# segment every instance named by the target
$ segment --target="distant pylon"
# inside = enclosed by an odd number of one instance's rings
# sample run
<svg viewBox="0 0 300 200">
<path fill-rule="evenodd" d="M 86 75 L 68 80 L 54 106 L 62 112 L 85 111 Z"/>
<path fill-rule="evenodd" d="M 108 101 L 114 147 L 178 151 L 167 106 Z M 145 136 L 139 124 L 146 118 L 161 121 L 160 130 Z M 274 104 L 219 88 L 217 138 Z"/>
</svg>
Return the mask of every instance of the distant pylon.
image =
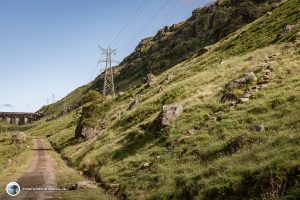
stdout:
<svg viewBox="0 0 300 200">
<path fill-rule="evenodd" d="M 112 64 L 113 60 L 112 59 L 112 55 L 115 55 L 116 49 L 112 49 L 109 47 L 106 49 L 102 48 L 99 44 L 98 46 L 102 51 L 102 55 L 105 54 L 106 59 L 104 60 L 100 60 L 100 62 L 104 62 L 106 63 L 105 70 L 105 74 L 103 88 L 103 95 L 106 96 L 111 95 L 113 98 L 115 95 L 114 78 L 113 73 L 114 75 Z"/>
<path fill-rule="evenodd" d="M 55 94 L 53 94 L 52 97 L 52 103 L 55 103 Z"/>
</svg>

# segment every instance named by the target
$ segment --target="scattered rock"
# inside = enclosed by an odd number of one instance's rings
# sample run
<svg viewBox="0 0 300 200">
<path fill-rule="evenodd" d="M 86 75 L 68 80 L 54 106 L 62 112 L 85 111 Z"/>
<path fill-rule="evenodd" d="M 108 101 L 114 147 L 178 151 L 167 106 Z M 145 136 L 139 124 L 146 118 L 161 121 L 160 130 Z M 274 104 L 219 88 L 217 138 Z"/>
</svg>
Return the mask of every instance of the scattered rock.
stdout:
<svg viewBox="0 0 300 200">
<path fill-rule="evenodd" d="M 174 75 L 170 74 L 168 74 L 164 81 L 164 83 L 169 83 L 174 77 Z"/>
<path fill-rule="evenodd" d="M 257 79 L 257 78 L 253 72 L 247 72 L 243 74 L 240 78 L 229 82 L 225 87 L 227 89 L 231 89 L 239 87 L 244 84 L 252 81 L 256 81 Z"/>
<path fill-rule="evenodd" d="M 267 15 L 272 15 L 272 12 L 267 12 Z"/>
<path fill-rule="evenodd" d="M 192 130 L 188 130 L 187 134 L 190 135 L 194 135 L 196 132 L 196 130 L 194 129 L 190 129 Z"/>
<path fill-rule="evenodd" d="M 119 93 L 118 91 L 118 96 L 123 96 L 125 93 L 121 91 Z"/>
<path fill-rule="evenodd" d="M 149 163 L 144 163 L 142 166 L 144 169 L 149 168 L 151 164 Z"/>
<path fill-rule="evenodd" d="M 251 127 L 251 131 L 252 130 L 259 132 L 265 132 L 265 126 L 261 125 L 253 125 L 255 126 Z"/>
<path fill-rule="evenodd" d="M 156 158 L 158 161 L 161 157 L 162 156 L 156 156 Z"/>
<path fill-rule="evenodd" d="M 114 184 L 109 184 L 109 187 L 112 188 L 119 188 L 120 186 L 121 185 L 116 183 Z"/>
<path fill-rule="evenodd" d="M 278 39 L 283 36 L 290 32 L 295 28 L 296 28 L 297 25 L 287 25 L 284 29 L 283 28 L 277 37 L 277 39 Z"/>
<path fill-rule="evenodd" d="M 250 92 L 245 93 L 242 97 L 243 98 L 248 98 L 249 99 L 252 95 L 252 93 Z"/>
<path fill-rule="evenodd" d="M 249 101 L 249 98 L 239 98 L 239 102 L 243 103 Z"/>
<path fill-rule="evenodd" d="M 180 105 L 164 105 L 162 110 L 158 118 L 159 120 L 160 126 L 163 127 L 167 126 L 171 126 L 171 125 L 180 115 L 183 111 L 183 107 Z"/>
<path fill-rule="evenodd" d="M 209 51 L 209 47 L 205 47 L 203 48 L 198 51 L 198 55 L 201 55 Z"/>
<path fill-rule="evenodd" d="M 147 74 L 146 79 L 147 84 L 150 86 L 154 85 L 156 81 L 156 79 L 155 75 L 151 74 L 153 73 L 148 73 L 150 74 Z"/>
<path fill-rule="evenodd" d="M 158 92 L 162 92 L 163 91 L 163 87 L 161 86 L 160 85 Z"/>
<path fill-rule="evenodd" d="M 138 99 L 135 99 L 130 105 L 128 109 L 131 110 L 139 106 L 140 103 Z"/>
<path fill-rule="evenodd" d="M 70 190 L 87 189 L 97 189 L 98 187 L 96 182 L 92 181 L 80 181 L 74 184 L 70 187 Z"/>
<path fill-rule="evenodd" d="M 24 132 L 16 132 L 18 133 L 14 133 L 11 138 L 12 142 L 12 144 L 21 144 L 26 142 L 26 136 Z"/>
<path fill-rule="evenodd" d="M 229 144 L 228 148 L 226 153 L 231 155 L 235 153 L 238 153 L 243 146 L 245 142 L 246 138 L 246 136 L 244 135 L 240 135 L 242 136 L 239 136 Z"/>
<path fill-rule="evenodd" d="M 228 92 L 225 92 L 222 97 L 221 100 L 222 103 L 230 102 L 231 101 L 235 101 L 239 99 L 235 96 L 235 95 Z"/>
<path fill-rule="evenodd" d="M 246 83 L 250 81 L 256 81 L 257 79 L 257 78 L 253 72 L 247 72 L 243 74 L 242 77 L 236 80 L 235 81 L 242 84 Z"/>
</svg>

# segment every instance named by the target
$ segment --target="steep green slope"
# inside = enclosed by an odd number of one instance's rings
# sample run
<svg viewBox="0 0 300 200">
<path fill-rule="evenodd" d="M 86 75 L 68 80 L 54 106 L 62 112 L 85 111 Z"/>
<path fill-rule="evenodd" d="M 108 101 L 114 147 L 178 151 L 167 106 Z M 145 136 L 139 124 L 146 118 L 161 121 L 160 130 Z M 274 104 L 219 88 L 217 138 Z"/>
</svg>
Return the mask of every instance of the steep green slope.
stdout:
<svg viewBox="0 0 300 200">
<path fill-rule="evenodd" d="M 73 166 L 87 175 L 95 178 L 108 193 L 119 199 L 297 199 L 300 195 L 299 177 L 300 173 L 300 114 L 300 50 L 300 0 L 286 0 L 270 13 L 236 31 L 214 45 L 210 46 L 210 51 L 200 56 L 196 55 L 176 65 L 157 76 L 157 82 L 151 87 L 143 84 L 114 99 L 96 101 L 86 104 L 79 119 L 76 110 L 57 120 L 40 122 L 38 126 L 30 130 L 33 135 L 47 135 L 54 148 Z M 170 128 L 157 129 L 155 120 L 165 104 L 181 104 L 185 110 Z M 75 137 L 76 123 L 88 121 L 87 125 L 99 130 L 97 137 L 87 141 Z M 250 72 L 257 78 L 232 88 L 228 86 Z M 233 97 L 241 100 L 231 102 L 221 101 L 229 93 Z M 141 102 L 136 108 L 128 109 L 133 99 L 137 99 Z M 250 91 L 254 91 L 250 98 L 241 98 Z M 296 25 L 288 31 L 281 32 L 288 25 Z M 166 83 L 165 78 L 172 74 L 172 79 Z"/>
</svg>

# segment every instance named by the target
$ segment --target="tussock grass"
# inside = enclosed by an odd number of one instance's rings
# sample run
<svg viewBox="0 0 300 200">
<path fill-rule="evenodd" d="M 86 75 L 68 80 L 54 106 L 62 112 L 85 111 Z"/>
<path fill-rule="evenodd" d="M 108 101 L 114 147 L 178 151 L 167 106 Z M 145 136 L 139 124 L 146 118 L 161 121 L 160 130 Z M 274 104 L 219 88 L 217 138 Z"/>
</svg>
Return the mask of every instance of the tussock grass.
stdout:
<svg viewBox="0 0 300 200">
<path fill-rule="evenodd" d="M 298 53 L 299 43 L 295 35 L 299 28 L 276 41 L 275 38 L 283 27 L 300 19 L 299 0 L 288 0 L 279 5 L 270 15 L 261 18 L 237 31 L 218 43 L 211 46 L 210 51 L 203 55 L 193 57 L 160 74 L 157 83 L 152 87 L 148 87 L 144 84 L 132 89 L 114 100 L 106 100 L 97 103 L 96 115 L 87 115 L 100 124 L 106 123 L 106 128 L 99 138 L 89 141 L 74 138 L 74 131 L 78 117 L 74 112 L 56 120 L 42 122 L 30 131 L 34 135 L 49 135 L 49 141 L 71 165 L 106 184 L 120 184 L 122 193 L 129 199 L 284 199 L 296 199 L 299 195 L 299 163 L 300 123 L 299 119 L 300 99 L 300 58 Z M 269 85 L 251 96 L 250 101 L 240 104 L 234 109 L 229 109 L 229 104 L 222 104 L 220 100 L 225 86 L 228 82 L 237 78 L 246 72 L 259 70 L 259 65 L 265 62 L 265 57 L 275 53 L 279 54 L 270 64 L 273 71 Z M 179 103 L 184 106 L 184 112 L 169 129 L 155 130 L 150 128 L 163 105 Z M 138 98 L 141 104 L 133 110 L 128 110 L 132 98 Z M 161 84 L 168 74 L 175 75 L 171 82 Z M 263 125 L 266 131 L 260 132 L 253 128 L 258 125 Z M 218 114 L 222 115 L 220 120 L 214 120 L 212 117 Z M 143 163 L 149 163 L 150 167 L 144 168 Z M 192 129 L 194 134 L 186 134 Z M 162 92 L 157 92 L 162 85 Z M 284 48 L 287 43 L 289 48 Z"/>
</svg>

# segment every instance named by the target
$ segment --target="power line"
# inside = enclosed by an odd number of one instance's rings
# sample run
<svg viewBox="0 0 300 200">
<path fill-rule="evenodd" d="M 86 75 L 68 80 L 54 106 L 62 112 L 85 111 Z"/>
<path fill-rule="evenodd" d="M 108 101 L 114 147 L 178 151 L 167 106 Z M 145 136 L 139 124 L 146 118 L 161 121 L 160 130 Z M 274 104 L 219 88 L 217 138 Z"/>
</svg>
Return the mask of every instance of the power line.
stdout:
<svg viewBox="0 0 300 200">
<path fill-rule="evenodd" d="M 113 39 L 110 44 L 110 47 L 113 44 L 118 42 L 127 31 L 130 26 L 135 20 L 142 12 L 141 12 L 145 6 L 148 1 L 146 0 L 144 0 L 137 8 L 128 20 L 116 35 Z M 100 62 L 100 60 L 98 60 L 93 69 L 92 72 L 89 77 L 88 82 L 90 81 L 96 70 Z M 100 74 L 104 71 L 102 70 L 101 69 Z M 123 31 L 123 35 L 122 33 Z"/>
<path fill-rule="evenodd" d="M 145 25 L 140 28 L 137 32 L 137 34 L 133 35 L 135 36 L 131 38 L 131 40 L 124 45 L 123 45 L 121 49 L 125 49 L 123 48 L 129 45 L 132 44 L 137 37 L 136 35 L 142 33 L 140 32 L 145 32 L 153 22 L 156 17 L 159 16 L 159 15 L 161 12 L 167 5 L 170 1 L 171 0 L 166 0 L 154 14 L 146 24 L 145 22 Z"/>
<path fill-rule="evenodd" d="M 87 82 L 89 82 L 94 74 L 100 62 L 100 60 L 98 60 L 95 65 L 92 71 L 92 73 L 91 73 Z"/>
<path fill-rule="evenodd" d="M 116 43 L 118 43 L 118 42 L 122 37 L 127 32 L 129 28 L 142 12 L 141 12 L 145 7 L 146 3 L 150 2 L 146 0 L 142 1 L 141 3 L 130 17 L 128 20 L 116 35 L 111 42 L 110 45 L 111 46 Z M 123 35 L 122 33 L 123 31 Z"/>
<path fill-rule="evenodd" d="M 180 8 L 175 11 L 177 12 L 175 12 L 169 17 L 167 17 L 169 18 L 164 21 L 167 23 L 171 20 L 171 19 L 175 17 L 190 4 L 195 1 L 193 0 L 185 0 L 185 1 L 184 5 L 180 7 Z"/>
</svg>

